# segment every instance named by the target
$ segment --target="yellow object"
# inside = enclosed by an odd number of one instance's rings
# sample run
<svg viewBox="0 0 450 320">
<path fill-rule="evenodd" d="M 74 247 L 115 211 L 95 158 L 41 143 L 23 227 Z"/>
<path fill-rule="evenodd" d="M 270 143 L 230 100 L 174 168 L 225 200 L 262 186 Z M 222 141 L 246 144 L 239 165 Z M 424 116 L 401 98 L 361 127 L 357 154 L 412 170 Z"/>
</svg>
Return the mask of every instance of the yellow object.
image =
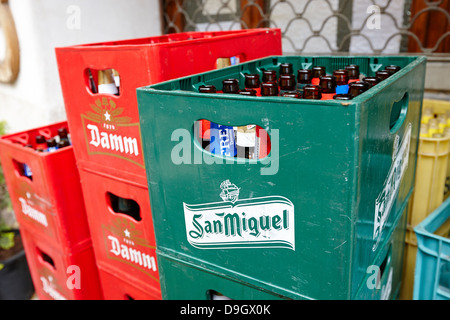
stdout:
<svg viewBox="0 0 450 320">
<path fill-rule="evenodd" d="M 440 205 L 448 195 L 448 187 L 446 184 L 450 175 L 449 157 L 450 147 L 450 135 L 435 135 L 434 139 L 432 134 L 439 134 L 439 124 L 437 119 L 441 113 L 446 115 L 450 108 L 450 102 L 444 101 L 424 100 L 423 105 L 423 115 L 428 117 L 428 136 L 423 136 L 421 127 L 421 134 L 419 139 L 419 143 L 414 191 L 410 201 L 407 229 L 405 244 L 404 263 L 402 276 L 403 278 L 400 293 L 400 299 L 405 300 L 411 300 L 413 295 L 414 279 L 414 272 L 416 260 L 417 246 L 416 236 L 413 229 L 416 226 Z M 433 110 L 434 114 L 430 117 L 429 110 Z"/>
</svg>

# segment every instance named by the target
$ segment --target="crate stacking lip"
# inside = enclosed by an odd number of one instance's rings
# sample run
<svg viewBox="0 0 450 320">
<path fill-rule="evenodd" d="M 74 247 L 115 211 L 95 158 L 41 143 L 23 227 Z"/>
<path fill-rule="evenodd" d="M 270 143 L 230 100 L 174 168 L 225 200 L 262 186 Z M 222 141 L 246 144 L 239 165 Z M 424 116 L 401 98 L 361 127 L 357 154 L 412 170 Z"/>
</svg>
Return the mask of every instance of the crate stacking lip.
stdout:
<svg viewBox="0 0 450 320">
<path fill-rule="evenodd" d="M 413 56 L 364 56 L 344 57 L 310 56 L 272 56 L 221 69 L 181 78 L 137 89 L 137 95 L 145 161 L 152 165 L 146 168 L 158 254 L 175 257 L 290 298 L 335 299 L 350 299 L 354 297 L 374 259 L 385 246 L 393 230 L 394 223 L 405 209 L 413 189 L 426 58 Z M 284 97 L 261 97 L 215 93 L 197 93 L 201 85 L 211 84 L 220 90 L 224 79 L 236 78 L 242 90 L 246 73 L 261 73 L 265 69 L 279 70 L 280 63 L 292 63 L 294 70 L 322 66 L 329 72 L 357 63 L 362 74 L 372 77 L 378 69 L 394 63 L 402 69 L 350 101 L 296 99 Z M 271 152 L 262 159 L 245 159 L 214 154 L 204 149 L 193 136 L 194 123 L 201 119 L 227 126 L 259 125 L 269 134 L 272 144 Z M 221 186 L 227 180 L 239 189 L 239 196 L 223 200 Z"/>
</svg>

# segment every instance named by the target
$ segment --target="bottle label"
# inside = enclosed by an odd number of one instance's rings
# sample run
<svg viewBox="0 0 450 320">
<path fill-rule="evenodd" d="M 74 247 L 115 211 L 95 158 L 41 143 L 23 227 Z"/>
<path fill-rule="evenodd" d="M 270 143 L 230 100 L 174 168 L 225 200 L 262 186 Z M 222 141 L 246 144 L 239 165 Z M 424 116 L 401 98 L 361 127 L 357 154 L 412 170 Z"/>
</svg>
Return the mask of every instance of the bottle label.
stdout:
<svg viewBox="0 0 450 320">
<path fill-rule="evenodd" d="M 117 94 L 118 92 L 116 85 L 112 83 L 108 83 L 110 84 L 102 84 L 98 85 L 98 91 L 99 93 L 108 94 Z"/>
<path fill-rule="evenodd" d="M 230 126 L 226 126 L 218 124 L 211 122 L 211 138 L 210 149 L 211 153 L 216 154 L 233 157 L 237 154 L 234 132 L 234 128 Z"/>
<path fill-rule="evenodd" d="M 237 128 L 236 140 L 236 144 L 241 147 L 255 147 L 256 141 L 256 126 L 254 125 L 251 125 L 247 126 L 241 126 Z"/>
</svg>

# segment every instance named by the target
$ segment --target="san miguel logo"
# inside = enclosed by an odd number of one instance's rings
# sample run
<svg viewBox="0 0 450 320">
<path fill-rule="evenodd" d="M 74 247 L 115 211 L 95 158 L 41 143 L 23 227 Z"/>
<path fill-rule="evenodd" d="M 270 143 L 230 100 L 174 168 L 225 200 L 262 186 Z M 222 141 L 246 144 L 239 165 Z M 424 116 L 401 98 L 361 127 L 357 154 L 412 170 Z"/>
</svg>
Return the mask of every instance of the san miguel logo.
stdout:
<svg viewBox="0 0 450 320">
<path fill-rule="evenodd" d="M 220 185 L 221 191 L 219 195 L 222 201 L 218 202 L 190 205 L 183 202 L 186 227 L 186 234 L 188 242 L 193 246 L 200 249 L 212 249 L 225 248 L 229 249 L 242 248 L 284 248 L 295 250 L 294 211 L 294 206 L 290 200 L 281 196 L 270 196 L 246 199 L 239 199 L 240 188 L 225 179 Z"/>
<path fill-rule="evenodd" d="M 140 137 L 140 130 L 139 123 L 131 123 L 131 117 L 123 116 L 124 108 L 118 107 L 113 100 L 103 97 L 90 104 L 90 110 L 81 115 L 82 119 L 86 142 L 89 154 L 105 154 L 124 159 L 133 163 L 141 167 L 144 167 Z"/>
<path fill-rule="evenodd" d="M 123 218 L 117 218 L 110 226 L 102 225 L 106 251 L 108 258 L 119 261 L 141 271 L 146 274 L 155 281 L 159 281 L 157 270 L 157 263 L 156 259 L 155 246 L 151 246 L 148 242 L 142 235 L 142 231 L 136 228 L 136 226 L 131 222 Z"/>
</svg>

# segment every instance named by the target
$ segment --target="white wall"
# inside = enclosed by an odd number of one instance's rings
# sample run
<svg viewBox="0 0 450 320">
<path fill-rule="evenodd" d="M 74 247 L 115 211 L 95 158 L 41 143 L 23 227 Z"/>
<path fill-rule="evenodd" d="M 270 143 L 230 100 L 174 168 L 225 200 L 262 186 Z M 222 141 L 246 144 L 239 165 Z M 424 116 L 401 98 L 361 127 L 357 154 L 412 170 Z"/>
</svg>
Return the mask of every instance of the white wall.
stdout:
<svg viewBox="0 0 450 320">
<path fill-rule="evenodd" d="M 137 0 L 38 0 L 9 0 L 19 40 L 21 60 L 19 77 L 14 84 L 8 84 L 0 83 L 0 120 L 6 120 L 8 125 L 8 132 L 15 132 L 49 124 L 66 119 L 57 66 L 54 50 L 55 47 L 103 41 L 118 40 L 160 35 L 161 29 L 159 1 Z"/>
</svg>

